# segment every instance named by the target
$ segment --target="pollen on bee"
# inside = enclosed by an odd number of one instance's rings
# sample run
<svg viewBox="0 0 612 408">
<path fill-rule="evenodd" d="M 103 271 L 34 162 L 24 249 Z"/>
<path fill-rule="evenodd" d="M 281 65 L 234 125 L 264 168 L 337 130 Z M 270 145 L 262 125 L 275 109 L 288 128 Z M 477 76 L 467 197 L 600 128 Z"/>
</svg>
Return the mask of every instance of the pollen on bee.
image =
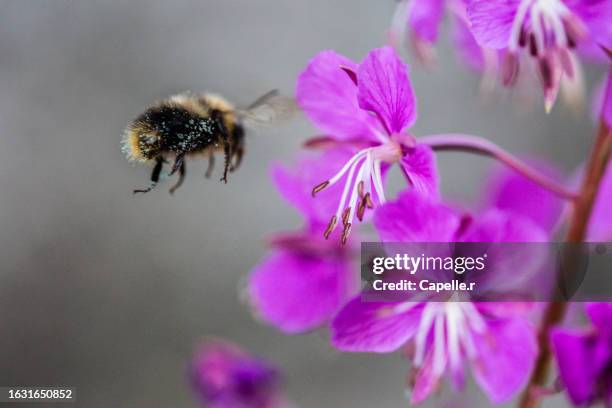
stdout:
<svg viewBox="0 0 612 408">
<path fill-rule="evenodd" d="M 140 148 L 139 143 L 138 132 L 132 128 L 127 128 L 124 134 L 124 137 L 122 141 L 122 151 L 130 161 L 139 161 L 143 159 Z"/>
<path fill-rule="evenodd" d="M 124 133 L 121 149 L 128 159 L 129 160 L 135 162 L 145 162 L 150 160 L 146 153 L 146 147 L 155 144 L 158 139 L 158 135 L 151 129 L 137 122 L 135 122 L 128 126 Z"/>
</svg>

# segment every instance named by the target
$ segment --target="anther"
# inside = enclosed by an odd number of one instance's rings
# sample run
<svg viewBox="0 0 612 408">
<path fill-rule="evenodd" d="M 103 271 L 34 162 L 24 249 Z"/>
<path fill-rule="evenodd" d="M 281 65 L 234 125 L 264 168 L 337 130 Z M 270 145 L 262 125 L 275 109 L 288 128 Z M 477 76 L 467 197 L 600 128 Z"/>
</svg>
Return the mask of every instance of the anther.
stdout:
<svg viewBox="0 0 612 408">
<path fill-rule="evenodd" d="M 518 43 L 520 47 L 525 47 L 527 43 L 527 35 L 525 30 L 523 29 L 521 29 L 519 34 Z"/>
<path fill-rule="evenodd" d="M 536 56 L 538 55 L 538 48 L 536 40 L 535 35 L 532 33 L 529 38 L 529 50 L 531 55 L 535 57 Z"/>
<path fill-rule="evenodd" d="M 363 216 L 365 211 L 366 205 L 366 198 L 364 197 L 360 202 L 357 211 L 357 217 L 359 221 L 363 221 Z"/>
<path fill-rule="evenodd" d="M 546 89 L 554 87 L 553 86 L 553 77 L 552 68 L 548 60 L 546 59 L 541 59 L 539 65 L 541 77 L 544 85 Z"/>
<path fill-rule="evenodd" d="M 312 191 L 312 197 L 315 197 L 317 193 L 318 193 L 324 189 L 330 184 L 329 180 L 324 182 L 323 182 L 314 187 Z"/>
<path fill-rule="evenodd" d="M 350 216 L 351 207 L 347 207 L 343 212 L 342 217 L 343 224 L 346 225 L 348 222 L 349 214 Z"/>
<path fill-rule="evenodd" d="M 341 241 L 343 245 L 346 244 L 347 239 L 350 232 L 352 223 L 348 223 L 344 225 L 343 233 L 342 234 Z"/>
<path fill-rule="evenodd" d="M 337 217 L 334 215 L 331 219 L 326 230 L 325 229 L 324 235 L 325 239 L 328 239 L 331 233 L 334 229 L 336 225 L 337 221 Z"/>
<path fill-rule="evenodd" d="M 361 199 L 362 198 L 364 197 L 364 182 L 363 180 L 359 182 L 358 187 L 358 193 Z"/>
<path fill-rule="evenodd" d="M 373 209 L 374 205 L 372 199 L 371 200 L 371 195 L 369 192 L 365 195 L 365 199 L 367 206 L 369 209 Z"/>
</svg>

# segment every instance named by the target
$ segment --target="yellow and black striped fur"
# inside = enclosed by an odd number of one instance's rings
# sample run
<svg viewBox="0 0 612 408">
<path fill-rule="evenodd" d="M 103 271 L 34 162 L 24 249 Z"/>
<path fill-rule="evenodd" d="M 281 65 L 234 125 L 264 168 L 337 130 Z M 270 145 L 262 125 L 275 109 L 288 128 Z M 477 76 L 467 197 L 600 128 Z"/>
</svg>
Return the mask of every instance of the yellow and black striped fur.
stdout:
<svg viewBox="0 0 612 408">
<path fill-rule="evenodd" d="M 208 156 L 209 164 L 206 176 L 210 177 L 214 163 L 214 153 L 218 151 L 223 152 L 225 162 L 222 181 L 227 182 L 228 172 L 237 169 L 244 153 L 244 129 L 233 106 L 221 97 L 210 94 L 179 94 L 169 98 L 148 109 L 133 121 L 126 129 L 123 140 L 123 149 L 129 160 L 137 162 L 155 162 L 151 177 L 151 183 L 148 188 L 134 190 L 134 193 L 147 192 L 153 189 L 159 180 L 164 163 L 168 163 L 168 159 L 172 158 L 173 162 L 169 176 L 179 171 L 179 180 L 170 190 L 171 194 L 183 183 L 185 175 L 185 158 L 202 155 Z"/>
</svg>

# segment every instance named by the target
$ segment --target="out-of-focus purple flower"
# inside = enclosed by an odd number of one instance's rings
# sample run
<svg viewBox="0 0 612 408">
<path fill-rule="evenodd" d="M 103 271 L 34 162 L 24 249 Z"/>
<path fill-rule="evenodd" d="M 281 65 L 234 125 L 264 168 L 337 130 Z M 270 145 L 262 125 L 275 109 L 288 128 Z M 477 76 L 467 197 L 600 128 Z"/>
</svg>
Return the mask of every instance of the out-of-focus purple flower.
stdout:
<svg viewBox="0 0 612 408">
<path fill-rule="evenodd" d="M 557 96 L 563 75 L 573 79 L 578 70 L 574 53 L 576 47 L 594 43 L 602 49 L 612 49 L 612 3 L 607 0 L 469 0 L 467 12 L 474 36 L 482 46 L 506 51 L 501 70 L 502 80 L 505 85 L 513 85 L 519 71 L 519 62 L 522 58 L 529 59 L 536 67 L 542 85 L 546 110 L 550 111 Z"/>
<path fill-rule="evenodd" d="M 434 47 L 438 40 L 440 27 L 445 15 L 450 15 L 453 23 L 451 36 L 453 45 L 460 60 L 469 68 L 483 74 L 483 82 L 487 83 L 494 79 L 497 73 L 499 56 L 497 50 L 483 47 L 479 45 L 473 36 L 468 26 L 465 0 L 434 0 L 430 1 L 410 0 L 402 0 L 397 5 L 390 30 L 390 40 L 392 44 L 400 44 L 407 40 L 416 56 L 424 65 L 431 65 L 435 57 Z"/>
<path fill-rule="evenodd" d="M 307 152 L 298 158 L 296 165 L 290 167 L 275 165 L 272 169 L 272 177 L 281 195 L 303 215 L 306 221 L 305 226 L 297 232 L 277 233 L 269 239 L 270 251 L 250 274 L 248 284 L 248 296 L 254 311 L 261 319 L 287 333 L 297 333 L 311 330 L 328 322 L 337 311 L 358 288 L 358 276 L 352 267 L 351 260 L 355 247 L 350 239 L 344 247 L 337 239 L 326 241 L 323 236 L 330 211 L 335 210 L 336 203 L 327 199 L 327 195 L 320 200 L 313 200 L 311 194 L 312 186 L 329 174 L 335 172 L 353 153 L 339 147 L 317 155 Z M 330 187 L 331 194 L 340 186 Z"/>
<path fill-rule="evenodd" d="M 525 385 L 534 362 L 537 348 L 534 329 L 525 317 L 525 303 L 506 302 L 501 305 L 488 302 L 425 302 L 419 301 L 387 302 L 367 302 L 357 295 L 340 311 L 332 323 L 333 344 L 341 350 L 359 352 L 391 352 L 407 345 L 414 365 L 411 399 L 412 403 L 419 403 L 428 397 L 438 386 L 443 375 L 448 372 L 452 383 L 457 390 L 464 386 L 464 363 L 471 364 L 476 381 L 494 403 L 505 402 Z M 382 240 L 388 242 L 444 242 L 449 241 L 484 242 L 539 242 L 547 240 L 547 234 L 526 218 L 499 210 L 489 210 L 478 216 L 466 217 L 427 197 L 410 192 L 400 194 L 397 201 L 384 204 L 375 212 L 374 223 Z"/>
<path fill-rule="evenodd" d="M 343 224 L 341 239 L 345 243 L 356 217 L 362 221 L 366 209 L 385 202 L 383 172 L 388 165 L 398 163 L 412 187 L 424 194 L 438 195 L 438 181 L 433 152 L 428 146 L 418 144 L 416 139 L 405 131 L 416 121 L 416 102 L 409 79 L 407 66 L 401 61 L 391 47 L 384 47 L 370 52 L 360 65 L 332 51 L 324 51 L 315 56 L 297 81 L 297 101 L 314 124 L 325 133 L 324 137 L 316 140 L 333 149 L 342 146 L 352 148 L 353 154 L 337 172 L 328 174 L 314 188 L 311 194 L 315 195 L 341 183 L 345 185 L 333 196 L 337 203 L 335 212 L 330 213 L 331 219 L 324 234 L 327 239 L 339 223 Z"/>
<path fill-rule="evenodd" d="M 551 238 L 560 220 L 565 203 L 562 199 L 542 187 L 505 166 L 498 166 L 491 171 L 485 188 L 483 208 L 495 208 L 528 218 L 548 233 Z M 564 177 L 559 169 L 549 163 L 542 160 L 531 160 L 530 164 L 542 174 L 556 181 L 562 181 Z"/>
<path fill-rule="evenodd" d="M 197 350 L 190 367 L 190 379 L 195 392 L 204 406 L 214 408 L 286 408 L 290 406 L 282 395 L 280 387 L 280 377 L 278 371 L 268 363 L 252 356 L 232 343 L 224 340 L 210 340 L 203 343 Z"/>
<path fill-rule="evenodd" d="M 445 14 L 447 0 L 417 1 L 403 0 L 398 2 L 389 32 L 390 40 L 393 45 L 401 44 L 405 41 L 409 42 L 417 58 L 425 65 L 429 65 L 433 62 L 434 56 L 433 46 L 438 40 L 438 36 L 441 23 Z"/>
<path fill-rule="evenodd" d="M 612 407 L 612 303 L 588 303 L 585 307 L 587 313 L 594 326 L 589 330 L 577 329 L 555 328 L 551 333 L 551 340 L 561 379 L 572 402 L 578 406 L 587 406 L 601 400 L 607 407 Z"/>
</svg>

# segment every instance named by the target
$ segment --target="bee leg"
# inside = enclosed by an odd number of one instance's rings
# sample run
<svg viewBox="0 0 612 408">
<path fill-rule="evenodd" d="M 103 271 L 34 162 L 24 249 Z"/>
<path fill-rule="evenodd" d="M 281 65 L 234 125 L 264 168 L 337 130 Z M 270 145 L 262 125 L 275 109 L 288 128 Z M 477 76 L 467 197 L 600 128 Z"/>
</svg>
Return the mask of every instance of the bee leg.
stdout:
<svg viewBox="0 0 612 408">
<path fill-rule="evenodd" d="M 227 175 L 230 167 L 231 157 L 231 148 L 230 144 L 227 140 L 224 145 L 224 171 L 223 176 L 220 181 L 227 183 Z"/>
<path fill-rule="evenodd" d="M 170 194 L 174 194 L 174 193 L 183 183 L 185 178 L 186 172 L 185 160 L 182 160 L 179 168 L 179 178 L 175 185 L 169 189 Z"/>
<path fill-rule="evenodd" d="M 238 147 L 235 152 L 235 157 L 234 162 L 231 167 L 229 171 L 235 171 L 240 166 L 244 153 L 244 148 L 240 147 Z"/>
<path fill-rule="evenodd" d="M 186 153 L 179 153 L 176 157 L 174 162 L 170 173 L 169 174 L 170 176 L 175 174 L 177 170 L 179 170 L 183 165 L 185 154 Z"/>
<path fill-rule="evenodd" d="M 160 157 L 156 158 L 156 163 L 153 169 L 151 174 L 150 185 L 147 189 L 137 189 L 133 190 L 133 194 L 140 193 L 146 193 L 150 191 L 155 187 L 159 180 L 164 161 L 164 159 Z"/>
<path fill-rule="evenodd" d="M 210 178 L 212 174 L 214 168 L 215 160 L 214 154 L 212 150 L 211 150 L 208 155 L 208 166 L 205 175 L 206 178 Z"/>
<path fill-rule="evenodd" d="M 223 113 L 217 110 L 213 110 L 211 115 L 215 120 L 217 124 L 219 130 L 223 139 L 224 149 L 224 169 L 223 176 L 220 181 L 227 183 L 227 175 L 230 168 L 231 160 L 232 156 L 233 156 L 231 139 L 222 117 Z"/>
</svg>

